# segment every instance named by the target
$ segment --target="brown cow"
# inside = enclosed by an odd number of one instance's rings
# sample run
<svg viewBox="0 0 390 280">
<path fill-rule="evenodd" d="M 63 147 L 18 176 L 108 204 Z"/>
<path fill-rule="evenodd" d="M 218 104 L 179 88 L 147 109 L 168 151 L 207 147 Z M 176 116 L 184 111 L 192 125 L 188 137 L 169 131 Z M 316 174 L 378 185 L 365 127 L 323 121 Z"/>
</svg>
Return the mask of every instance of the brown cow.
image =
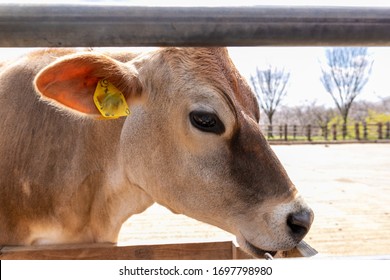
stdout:
<svg viewBox="0 0 390 280">
<path fill-rule="evenodd" d="M 0 96 L 0 245 L 50 244 L 90 242 L 116 242 L 122 223 L 132 215 L 143 211 L 155 202 L 172 210 L 219 227 L 236 235 L 240 246 L 257 257 L 266 251 L 286 250 L 293 247 L 307 234 L 313 219 L 313 213 L 303 201 L 259 129 L 259 109 L 255 98 L 247 84 L 237 71 L 224 48 L 164 48 L 144 54 L 110 55 L 94 52 L 78 52 L 71 50 L 48 50 L 35 52 L 3 68 L 0 74 L 1 87 Z M 94 101 L 95 88 L 103 81 L 113 84 L 124 96 L 123 102 L 106 87 L 105 100 L 114 109 L 128 102 L 131 112 L 130 116 L 104 120 Z"/>
</svg>

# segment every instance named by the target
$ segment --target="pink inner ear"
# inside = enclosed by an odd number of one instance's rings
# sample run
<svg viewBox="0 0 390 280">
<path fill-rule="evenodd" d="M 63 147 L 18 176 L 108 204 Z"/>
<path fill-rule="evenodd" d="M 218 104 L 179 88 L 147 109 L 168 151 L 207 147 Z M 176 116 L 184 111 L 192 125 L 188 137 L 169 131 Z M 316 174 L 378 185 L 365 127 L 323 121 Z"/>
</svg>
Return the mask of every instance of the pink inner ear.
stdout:
<svg viewBox="0 0 390 280">
<path fill-rule="evenodd" d="M 84 83 L 85 87 L 91 87 L 96 88 L 98 81 L 99 83 L 100 78 L 95 77 L 91 76 L 87 77 L 89 76 L 85 77 Z"/>
<path fill-rule="evenodd" d="M 62 61 L 47 68 L 39 74 L 36 80 L 36 85 L 39 92 L 44 96 L 50 99 L 52 99 L 68 107 L 83 113 L 95 115 L 100 115 L 93 101 L 93 95 L 97 84 L 100 79 L 100 77 L 93 76 L 94 69 L 93 68 L 94 65 L 82 65 L 77 61 Z"/>
<path fill-rule="evenodd" d="M 65 106 L 86 114 L 101 116 L 93 101 L 93 97 L 97 84 L 101 79 L 106 78 L 120 90 L 123 92 L 127 101 L 130 97 L 139 97 L 142 92 L 142 86 L 136 75 L 127 66 L 104 55 L 96 54 L 81 54 L 71 56 L 55 62 L 42 70 L 37 76 L 35 80 L 36 88 L 40 94 L 48 98 L 56 101 Z"/>
<path fill-rule="evenodd" d="M 54 99 L 59 102 L 68 107 L 87 114 L 99 115 L 100 114 L 93 102 L 93 96 L 98 80 L 97 78 L 93 79 L 87 79 L 83 81 L 79 80 L 74 80 L 66 81 L 56 87 L 56 97 L 47 95 L 50 98 Z"/>
</svg>

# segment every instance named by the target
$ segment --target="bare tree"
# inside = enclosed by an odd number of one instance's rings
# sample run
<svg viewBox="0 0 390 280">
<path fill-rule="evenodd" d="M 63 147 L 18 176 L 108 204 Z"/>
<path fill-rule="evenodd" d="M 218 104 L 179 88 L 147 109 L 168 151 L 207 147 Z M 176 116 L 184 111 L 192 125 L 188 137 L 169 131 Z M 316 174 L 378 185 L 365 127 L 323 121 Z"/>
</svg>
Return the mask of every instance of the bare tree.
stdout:
<svg viewBox="0 0 390 280">
<path fill-rule="evenodd" d="M 332 119 L 336 114 L 335 110 L 332 108 L 327 108 L 323 105 L 317 105 L 315 100 L 307 105 L 307 109 L 310 121 L 310 122 L 314 122 L 315 124 L 316 125 L 322 128 L 322 127 L 327 126 Z"/>
<path fill-rule="evenodd" d="M 371 72 L 373 61 L 367 52 L 367 48 L 359 47 L 341 47 L 337 48 L 331 48 L 326 50 L 326 63 L 321 68 L 322 72 L 321 81 L 327 91 L 331 96 L 335 104 L 343 119 L 343 137 L 345 140 L 347 128 L 346 128 L 349 111 L 356 97 L 361 93 L 369 78 Z"/>
<path fill-rule="evenodd" d="M 315 123 L 316 126 L 320 127 L 320 128 L 325 139 L 328 139 L 328 131 L 329 127 L 328 127 L 331 120 L 336 116 L 337 112 L 332 108 L 326 108 L 325 106 L 321 105 L 316 105 L 316 101 L 309 103 L 307 109 L 310 121 Z"/>
<path fill-rule="evenodd" d="M 381 107 L 383 112 L 386 113 L 390 113 L 390 97 L 380 97 L 381 101 Z"/>
<path fill-rule="evenodd" d="M 254 76 L 251 75 L 251 82 L 259 102 L 260 106 L 263 110 L 267 116 L 271 129 L 272 127 L 272 120 L 275 112 L 277 108 L 280 104 L 282 100 L 286 95 L 288 80 L 289 82 L 290 73 L 285 70 L 286 69 L 275 67 L 270 65 L 265 69 L 261 70 L 257 68 Z M 272 138 L 272 130 L 269 134 Z"/>
</svg>

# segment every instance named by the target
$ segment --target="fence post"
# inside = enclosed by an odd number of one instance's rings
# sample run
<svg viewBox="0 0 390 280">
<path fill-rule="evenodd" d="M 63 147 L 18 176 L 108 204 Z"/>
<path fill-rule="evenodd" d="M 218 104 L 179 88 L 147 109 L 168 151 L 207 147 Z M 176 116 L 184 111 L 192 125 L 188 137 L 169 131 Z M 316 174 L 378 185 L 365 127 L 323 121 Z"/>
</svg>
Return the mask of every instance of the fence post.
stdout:
<svg viewBox="0 0 390 280">
<path fill-rule="evenodd" d="M 279 135 L 280 139 L 283 139 L 283 125 L 279 125 Z"/>
<path fill-rule="evenodd" d="M 386 139 L 390 139 L 390 122 L 387 122 L 386 125 Z"/>
<path fill-rule="evenodd" d="M 332 125 L 333 139 L 333 140 L 337 140 L 337 126 L 338 125 L 334 124 Z"/>
<path fill-rule="evenodd" d="M 343 140 L 345 140 L 347 135 L 347 124 L 345 123 L 343 123 L 342 130 L 342 134 Z"/>
<path fill-rule="evenodd" d="M 311 124 L 307 125 L 307 140 L 310 141 L 311 141 L 311 125 L 309 125 Z"/>
<path fill-rule="evenodd" d="M 355 136 L 356 140 L 360 140 L 360 136 L 359 123 L 355 123 Z"/>
<path fill-rule="evenodd" d="M 328 126 L 329 125 L 325 124 L 323 130 L 324 128 L 324 138 L 327 142 L 328 138 Z"/>
<path fill-rule="evenodd" d="M 378 139 L 383 139 L 382 129 L 383 125 L 380 121 L 378 124 Z"/>
<path fill-rule="evenodd" d="M 295 125 L 293 125 L 293 139 L 296 140 L 297 132 L 297 126 Z"/>
<path fill-rule="evenodd" d="M 366 122 L 363 122 L 363 134 L 364 140 L 367 140 L 368 139 L 367 124 Z"/>
<path fill-rule="evenodd" d="M 273 134 L 272 129 L 273 131 L 272 125 L 269 125 L 268 128 L 268 136 L 267 134 L 268 138 L 268 139 L 273 138 Z"/>
<path fill-rule="evenodd" d="M 287 141 L 288 141 L 288 126 L 286 123 L 284 126 L 284 140 Z"/>
</svg>

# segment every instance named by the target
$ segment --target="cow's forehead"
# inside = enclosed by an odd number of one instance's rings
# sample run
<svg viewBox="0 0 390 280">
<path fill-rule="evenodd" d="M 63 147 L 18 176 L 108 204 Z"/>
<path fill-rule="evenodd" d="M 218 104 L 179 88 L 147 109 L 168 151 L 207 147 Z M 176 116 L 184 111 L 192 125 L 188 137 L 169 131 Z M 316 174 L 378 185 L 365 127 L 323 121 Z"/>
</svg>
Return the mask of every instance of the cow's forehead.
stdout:
<svg viewBox="0 0 390 280">
<path fill-rule="evenodd" d="M 167 48 L 163 55 L 165 61 L 171 64 L 173 69 L 185 68 L 186 73 L 191 73 L 198 79 L 202 79 L 216 88 L 222 93 L 233 107 L 235 111 L 243 111 L 249 116 L 259 122 L 259 109 L 257 101 L 245 79 L 241 76 L 230 58 L 226 48 L 183 48 L 179 49 L 175 48 Z"/>
</svg>

